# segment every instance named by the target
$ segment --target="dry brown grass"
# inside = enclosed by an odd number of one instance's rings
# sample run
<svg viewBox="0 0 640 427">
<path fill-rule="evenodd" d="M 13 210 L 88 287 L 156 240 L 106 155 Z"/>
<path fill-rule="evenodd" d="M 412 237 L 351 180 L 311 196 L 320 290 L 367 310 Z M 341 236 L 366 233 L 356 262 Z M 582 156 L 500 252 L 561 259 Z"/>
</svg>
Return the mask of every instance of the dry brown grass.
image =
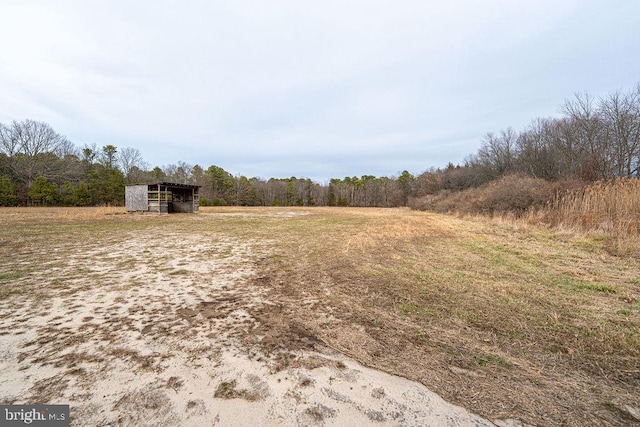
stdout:
<svg viewBox="0 0 640 427">
<path fill-rule="evenodd" d="M 11 225 L 23 223 L 32 223 L 35 221 L 45 221 L 49 219 L 55 222 L 95 221 L 109 219 L 113 216 L 126 214 L 125 208 L 121 207 L 89 207 L 85 208 L 71 207 L 0 207 L 0 225 Z"/>
<path fill-rule="evenodd" d="M 517 417 L 535 425 L 583 425 L 592 423 L 624 425 L 630 422 L 623 405 L 639 405 L 636 391 L 640 384 L 640 302 L 640 270 L 632 260 L 615 258 L 580 241 L 581 237 L 481 218 L 466 219 L 400 210 L 355 209 L 314 209 L 313 215 L 277 225 L 277 251 L 259 266 L 262 276 L 255 281 L 270 292 L 270 299 L 281 302 L 275 310 L 255 314 L 270 342 L 295 347 L 312 342 L 310 336 L 371 366 L 423 382 L 443 396 L 491 418 Z"/>
<path fill-rule="evenodd" d="M 535 215 L 557 227 L 561 227 L 604 236 L 608 241 L 608 246 L 611 251 L 619 255 L 640 255 L 640 180 L 636 179 L 616 179 L 618 180 L 597 182 L 579 190 L 570 191 L 556 197 L 548 207 Z"/>
<path fill-rule="evenodd" d="M 606 181 L 602 181 L 587 185 L 578 181 L 568 181 L 551 182 L 520 175 L 508 175 L 479 188 L 474 188 L 458 192 L 439 194 L 412 200 L 410 204 L 413 209 L 445 213 L 453 213 L 459 216 L 472 215 L 485 215 L 493 217 L 520 218 L 523 224 L 536 224 L 554 227 L 558 230 L 583 234 L 586 240 L 601 240 L 609 252 L 616 255 L 640 257 L 640 180 L 636 178 L 624 178 Z"/>
<path fill-rule="evenodd" d="M 291 356 L 291 350 L 333 347 L 370 366 L 422 382 L 447 399 L 490 418 L 517 418 L 535 425 L 628 425 L 633 422 L 624 406 L 640 407 L 637 391 L 640 387 L 640 265 L 632 258 L 611 256 L 605 249 L 605 242 L 589 235 L 534 226 L 520 221 L 465 218 L 399 209 L 322 208 L 203 208 L 199 215 L 111 215 L 110 211 L 32 208 L 0 210 L 0 257 L 0 297 L 13 299 L 15 292 L 36 295 L 35 269 L 53 269 L 66 255 L 82 249 L 80 242 L 92 239 L 94 246 L 103 241 L 116 246 L 133 233 L 154 233 L 161 229 L 219 240 L 264 242 L 264 254 L 256 257 L 251 283 L 269 303 L 246 308 L 257 321 L 256 327 L 239 337 L 251 347 L 259 347 L 270 355 L 276 368 L 317 361 L 300 361 Z M 219 300 L 221 309 L 234 301 Z M 122 356 L 130 359 L 136 355 L 122 351 Z"/>
</svg>

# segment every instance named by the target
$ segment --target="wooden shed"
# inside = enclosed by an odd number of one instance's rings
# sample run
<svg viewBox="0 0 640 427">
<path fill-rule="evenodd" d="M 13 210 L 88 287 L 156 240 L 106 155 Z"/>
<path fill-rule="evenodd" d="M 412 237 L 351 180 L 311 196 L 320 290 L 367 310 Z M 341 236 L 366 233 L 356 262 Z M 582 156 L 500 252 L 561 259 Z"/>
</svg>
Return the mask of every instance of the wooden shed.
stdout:
<svg viewBox="0 0 640 427">
<path fill-rule="evenodd" d="M 163 182 L 158 183 L 137 185 L 127 185 L 125 188 L 125 205 L 128 212 L 174 213 L 197 212 L 199 208 L 200 186 Z"/>
</svg>

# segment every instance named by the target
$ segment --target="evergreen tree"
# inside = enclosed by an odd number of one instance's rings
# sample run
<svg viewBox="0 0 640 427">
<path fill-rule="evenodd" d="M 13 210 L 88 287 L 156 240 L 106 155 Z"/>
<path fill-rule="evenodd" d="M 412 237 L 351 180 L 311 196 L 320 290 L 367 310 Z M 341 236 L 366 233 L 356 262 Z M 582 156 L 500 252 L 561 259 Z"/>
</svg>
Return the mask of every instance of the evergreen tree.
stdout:
<svg viewBox="0 0 640 427">
<path fill-rule="evenodd" d="M 51 205 L 56 201 L 58 194 L 56 186 L 45 178 L 41 176 L 35 179 L 32 186 L 28 191 L 28 195 L 32 202 L 32 203 L 42 205 L 42 206 Z"/>
<path fill-rule="evenodd" d="M 16 195 L 16 190 L 15 185 L 12 184 L 10 178 L 6 176 L 0 176 L 0 206 L 14 206 L 18 205 L 18 198 Z"/>
</svg>

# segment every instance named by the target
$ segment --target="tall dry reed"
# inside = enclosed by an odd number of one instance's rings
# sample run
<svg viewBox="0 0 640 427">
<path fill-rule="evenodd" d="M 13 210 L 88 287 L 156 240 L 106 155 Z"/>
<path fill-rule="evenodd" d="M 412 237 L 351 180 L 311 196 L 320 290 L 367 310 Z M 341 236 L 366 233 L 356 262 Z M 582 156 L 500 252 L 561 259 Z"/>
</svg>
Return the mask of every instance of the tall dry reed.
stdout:
<svg viewBox="0 0 640 427">
<path fill-rule="evenodd" d="M 640 179 L 634 178 L 622 178 L 618 179 L 596 182 L 579 190 L 573 190 L 557 196 L 544 210 L 544 217 L 554 225 L 589 232 L 602 232 L 611 237 L 612 250 L 620 254 L 640 254 Z"/>
</svg>

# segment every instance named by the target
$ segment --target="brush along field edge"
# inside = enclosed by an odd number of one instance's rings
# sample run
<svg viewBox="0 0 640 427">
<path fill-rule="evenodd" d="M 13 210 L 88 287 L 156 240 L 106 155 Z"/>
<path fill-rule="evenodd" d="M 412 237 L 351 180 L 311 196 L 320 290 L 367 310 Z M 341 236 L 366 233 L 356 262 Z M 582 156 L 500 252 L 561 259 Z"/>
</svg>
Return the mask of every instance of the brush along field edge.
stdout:
<svg viewBox="0 0 640 427">
<path fill-rule="evenodd" d="M 92 421 L 145 425 L 150 418 L 165 425 L 225 422 L 237 411 L 261 419 L 305 425 L 385 422 L 408 425 L 449 422 L 490 423 L 430 395 L 416 380 L 453 402 L 495 420 L 517 418 L 532 424 L 579 425 L 594 418 L 613 425 L 628 423 L 639 404 L 633 390 L 638 387 L 638 265 L 627 260 L 610 257 L 594 245 L 548 231 L 399 210 L 365 209 L 309 209 L 215 208 L 196 215 L 157 216 L 121 215 L 119 210 L 41 209 L 0 211 L 2 245 L 0 333 L 3 401 L 70 401 L 76 418 L 93 416 Z M 409 380 L 393 377 L 365 368 L 341 354 Z"/>
</svg>

